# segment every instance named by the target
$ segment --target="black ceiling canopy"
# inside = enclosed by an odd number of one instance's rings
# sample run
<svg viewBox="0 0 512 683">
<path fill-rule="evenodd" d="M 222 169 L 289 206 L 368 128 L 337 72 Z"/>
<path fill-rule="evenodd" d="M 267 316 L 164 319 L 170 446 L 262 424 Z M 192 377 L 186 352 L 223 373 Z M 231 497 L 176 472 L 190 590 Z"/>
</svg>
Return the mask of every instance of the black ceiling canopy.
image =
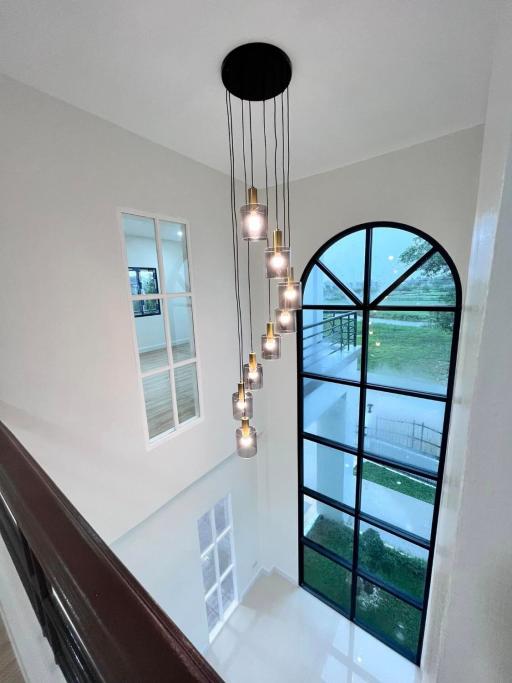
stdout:
<svg viewBox="0 0 512 683">
<path fill-rule="evenodd" d="M 267 100 L 277 96 L 286 90 L 291 80 L 292 68 L 290 59 L 279 47 L 265 43 L 255 42 L 242 45 L 231 51 L 225 58 L 222 64 L 222 80 L 224 85 L 229 92 L 242 100 L 257 101 Z"/>
</svg>

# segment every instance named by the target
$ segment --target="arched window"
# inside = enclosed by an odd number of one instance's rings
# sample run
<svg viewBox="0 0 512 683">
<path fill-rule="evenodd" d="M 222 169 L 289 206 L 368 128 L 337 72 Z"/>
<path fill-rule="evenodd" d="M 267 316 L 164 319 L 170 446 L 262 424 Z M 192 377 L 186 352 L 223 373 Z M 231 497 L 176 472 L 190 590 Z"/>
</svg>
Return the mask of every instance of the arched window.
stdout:
<svg viewBox="0 0 512 683">
<path fill-rule="evenodd" d="M 304 308 L 298 318 L 299 432 L 299 579 L 303 587 L 414 662 L 419 664 L 427 605 L 453 386 L 461 303 L 461 285 L 453 261 L 437 242 L 418 230 L 398 223 L 382 222 L 362 225 L 342 232 L 321 248 L 310 261 L 303 274 Z"/>
</svg>

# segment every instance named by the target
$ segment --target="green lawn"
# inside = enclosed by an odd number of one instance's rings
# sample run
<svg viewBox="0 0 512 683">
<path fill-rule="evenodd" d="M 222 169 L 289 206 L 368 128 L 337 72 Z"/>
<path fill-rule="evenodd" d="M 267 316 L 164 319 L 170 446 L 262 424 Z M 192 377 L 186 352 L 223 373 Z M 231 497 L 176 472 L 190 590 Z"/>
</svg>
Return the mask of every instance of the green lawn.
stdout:
<svg viewBox="0 0 512 683">
<path fill-rule="evenodd" d="M 372 322 L 370 329 L 373 333 L 369 338 L 368 368 L 369 372 L 382 370 L 393 371 L 401 375 L 418 376 L 419 368 L 423 377 L 437 383 L 446 383 L 448 374 L 452 331 L 451 333 L 452 314 L 443 314 L 410 312 L 406 313 L 378 312 L 380 318 L 398 318 L 404 320 L 430 322 L 426 327 L 410 327 Z M 431 316 L 445 316 L 436 322 Z M 358 344 L 361 344 L 361 332 L 359 328 Z"/>
<path fill-rule="evenodd" d="M 388 488 L 430 504 L 434 504 L 435 494 L 436 487 L 426 481 L 415 478 L 411 475 L 400 474 L 385 467 L 372 462 L 366 461 L 363 466 L 363 479 L 376 483 Z"/>
</svg>

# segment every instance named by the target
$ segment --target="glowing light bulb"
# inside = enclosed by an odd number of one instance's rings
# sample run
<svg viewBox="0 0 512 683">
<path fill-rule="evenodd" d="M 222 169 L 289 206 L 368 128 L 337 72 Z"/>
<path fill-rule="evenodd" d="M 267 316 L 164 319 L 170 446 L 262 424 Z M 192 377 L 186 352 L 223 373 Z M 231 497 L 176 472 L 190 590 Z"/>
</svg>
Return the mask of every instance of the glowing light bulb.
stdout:
<svg viewBox="0 0 512 683">
<path fill-rule="evenodd" d="M 183 235 L 183 232 L 180 230 L 177 231 L 177 236 L 180 237 L 184 236 Z"/>
<path fill-rule="evenodd" d="M 277 270 L 282 270 L 285 265 L 286 262 L 283 256 L 280 252 L 277 252 L 271 257 L 270 262 L 272 267 Z"/>
<path fill-rule="evenodd" d="M 238 402 L 237 400 L 237 408 L 241 411 L 243 411 L 246 407 L 246 402 L 244 401 L 239 400 Z"/>
<path fill-rule="evenodd" d="M 373 330 L 370 330 L 369 333 L 371 335 L 373 335 Z"/>
<path fill-rule="evenodd" d="M 253 381 L 257 380 L 259 376 L 258 371 L 254 370 L 256 371 L 249 371 L 248 374 L 248 378 L 252 381 Z"/>
<path fill-rule="evenodd" d="M 249 233 L 253 234 L 259 234 L 263 227 L 263 222 L 264 224 L 263 217 L 259 213 L 255 211 L 251 211 L 247 218 L 247 226 Z"/>
<path fill-rule="evenodd" d="M 295 288 L 291 287 L 287 287 L 285 291 L 284 295 L 287 300 L 292 301 L 296 299 L 298 294 Z"/>
<path fill-rule="evenodd" d="M 247 448 L 253 445 L 253 441 L 252 436 L 242 436 L 240 440 L 240 444 L 243 448 Z"/>
<path fill-rule="evenodd" d="M 280 323 L 283 325 L 287 325 L 290 323 L 291 317 L 291 313 L 287 310 L 285 310 L 280 313 Z"/>
<path fill-rule="evenodd" d="M 393 255 L 389 255 L 388 258 L 389 261 L 393 261 L 394 260 L 394 256 Z"/>
<path fill-rule="evenodd" d="M 276 342 L 275 338 L 270 338 L 272 339 L 267 339 L 265 343 L 265 348 L 270 351 L 273 351 L 276 347 Z"/>
<path fill-rule="evenodd" d="M 380 341 L 376 341 L 375 344 L 376 347 L 380 347 L 381 346 L 381 342 Z"/>
</svg>

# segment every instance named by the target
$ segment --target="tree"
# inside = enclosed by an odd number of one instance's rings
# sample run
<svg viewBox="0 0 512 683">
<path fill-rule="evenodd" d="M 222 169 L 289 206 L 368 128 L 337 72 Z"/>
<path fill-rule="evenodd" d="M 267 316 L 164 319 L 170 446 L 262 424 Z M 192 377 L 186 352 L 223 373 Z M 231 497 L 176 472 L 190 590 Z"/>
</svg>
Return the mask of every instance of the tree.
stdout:
<svg viewBox="0 0 512 683">
<path fill-rule="evenodd" d="M 399 259 L 402 263 L 409 265 L 414 263 L 429 250 L 429 244 L 419 237 L 414 237 L 412 244 L 400 254 Z M 422 271 L 426 277 L 434 277 L 440 275 L 450 275 L 450 270 L 446 262 L 438 251 L 422 266 Z"/>
</svg>

